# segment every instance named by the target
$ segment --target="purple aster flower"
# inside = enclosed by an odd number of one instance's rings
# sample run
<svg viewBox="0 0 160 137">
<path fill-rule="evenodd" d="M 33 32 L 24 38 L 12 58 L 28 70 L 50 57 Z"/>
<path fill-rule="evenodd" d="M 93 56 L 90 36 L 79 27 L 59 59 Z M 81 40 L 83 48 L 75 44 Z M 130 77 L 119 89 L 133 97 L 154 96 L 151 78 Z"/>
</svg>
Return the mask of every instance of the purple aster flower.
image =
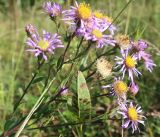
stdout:
<svg viewBox="0 0 160 137">
<path fill-rule="evenodd" d="M 137 94 L 139 90 L 139 86 L 135 83 L 131 83 L 129 87 L 129 91 L 134 95 L 136 95 Z"/>
<path fill-rule="evenodd" d="M 133 50 L 134 50 L 135 54 L 138 58 L 140 61 L 141 59 L 141 58 L 145 57 L 147 55 L 148 56 L 144 50 L 148 47 L 147 43 L 143 40 L 139 40 L 138 42 L 132 42 L 134 41 L 131 42 Z"/>
<path fill-rule="evenodd" d="M 101 32 L 101 31 L 97 29 L 93 29 L 90 33 L 86 33 L 85 38 L 87 39 L 85 40 L 90 40 L 97 43 L 97 48 L 101 48 L 106 45 L 110 45 L 115 46 L 115 39 L 114 41 L 111 35 L 106 35 L 102 33 L 104 32 Z"/>
<path fill-rule="evenodd" d="M 115 68 L 121 67 L 120 71 L 123 73 L 123 77 L 121 78 L 124 78 L 126 72 L 128 72 L 129 78 L 132 82 L 134 82 L 133 78 L 133 74 L 135 74 L 137 77 L 142 74 L 136 69 L 137 59 L 137 57 L 133 55 L 131 56 L 132 55 L 128 55 L 128 50 L 121 50 L 122 58 L 116 56 L 115 60 L 117 61 L 116 64 Z"/>
<path fill-rule="evenodd" d="M 70 10 L 67 10 L 63 11 L 64 17 L 63 21 L 64 20 L 67 23 L 71 25 L 72 31 L 74 31 L 77 36 L 82 36 L 86 39 L 84 40 L 90 40 L 97 43 L 97 48 L 100 48 L 104 46 L 109 44 L 114 46 L 115 44 L 115 42 L 112 35 L 114 31 L 113 27 L 112 27 L 111 23 L 109 23 L 105 17 L 101 18 L 100 19 L 100 15 L 95 14 L 95 15 L 93 14 L 91 9 L 89 5 L 85 3 L 81 3 L 78 5 L 77 1 L 75 7 L 72 6 Z M 104 30 L 105 32 L 108 28 L 111 34 L 107 35 L 108 34 L 103 34 Z M 99 18 L 97 17 L 99 16 Z M 96 15 L 98 16 L 95 16 Z"/>
<path fill-rule="evenodd" d="M 135 56 L 137 56 L 139 60 L 143 60 L 144 62 L 145 68 L 151 72 L 152 72 L 154 66 L 155 68 L 156 64 L 155 65 L 152 59 L 151 60 L 151 55 L 147 53 L 144 51 L 140 51 L 136 53 L 135 52 Z"/>
<path fill-rule="evenodd" d="M 62 13 L 64 14 L 64 19 L 62 19 L 66 22 L 64 23 L 72 24 L 70 25 L 76 24 L 77 28 L 78 27 L 80 23 L 80 26 L 82 22 L 83 24 L 83 21 L 89 20 L 92 16 L 92 11 L 89 5 L 89 4 L 84 3 L 80 3 L 79 6 L 77 2 L 74 3 L 76 4 L 74 8 L 74 6 L 71 6 L 71 9 L 63 11 Z"/>
<path fill-rule="evenodd" d="M 147 70 L 149 70 L 151 73 L 153 69 L 154 66 L 155 68 L 156 64 L 155 65 L 152 59 L 151 60 L 151 55 L 147 53 L 145 52 L 147 51 L 144 51 L 148 46 L 146 42 L 144 40 L 140 40 L 137 42 L 132 42 L 133 49 L 135 50 L 135 56 L 137 56 L 138 60 L 143 60 L 144 62 L 144 64 Z"/>
<path fill-rule="evenodd" d="M 147 53 L 143 52 L 143 54 L 142 58 L 144 62 L 146 69 L 150 71 L 151 73 L 153 69 L 154 66 L 155 68 L 156 64 L 155 65 L 152 59 L 151 60 L 151 55 Z M 141 53 L 142 55 L 142 50 Z"/>
<path fill-rule="evenodd" d="M 29 51 L 34 53 L 36 57 L 40 55 L 42 55 L 45 60 L 47 60 L 47 53 L 49 53 L 53 54 L 55 49 L 58 48 L 59 48 L 63 47 L 62 43 L 60 39 L 60 36 L 57 34 L 52 34 L 48 32 L 44 31 L 43 32 L 42 38 L 41 36 L 35 34 L 34 37 L 29 37 L 27 40 L 26 44 L 31 47 L 31 48 L 26 51 Z"/>
<path fill-rule="evenodd" d="M 143 40 L 139 40 L 138 42 L 132 42 L 132 45 L 134 49 L 138 52 L 138 51 L 142 51 L 146 49 L 148 47 L 147 43 Z"/>
<path fill-rule="evenodd" d="M 97 22 L 98 26 L 101 31 L 104 31 L 108 29 L 110 31 L 111 35 L 114 35 L 116 28 L 112 23 L 113 22 L 112 18 L 109 17 L 105 15 L 99 11 L 95 11 L 93 14 L 94 16 L 92 17 L 96 20 L 94 21 Z"/>
<path fill-rule="evenodd" d="M 118 113 L 122 115 L 124 120 L 124 124 L 121 126 L 124 128 L 132 128 L 132 133 L 134 133 L 137 129 L 140 133 L 140 130 L 138 126 L 139 122 L 140 123 L 144 125 L 144 120 L 142 119 L 146 118 L 141 114 L 142 112 L 142 111 L 140 106 L 134 106 L 132 102 L 129 104 L 125 103 L 127 104 L 125 104 L 121 102 L 119 105 L 120 105 L 120 109 L 119 109 Z"/>
<path fill-rule="evenodd" d="M 118 100 L 122 100 L 120 99 L 126 100 L 126 94 L 128 90 L 128 88 L 127 84 L 123 81 L 122 82 L 121 78 L 115 78 L 113 83 L 105 86 L 102 86 L 102 88 L 109 88 L 111 96 L 112 95 L 116 95 L 118 98 Z"/>
<path fill-rule="evenodd" d="M 43 4 L 43 8 L 44 10 L 51 18 L 59 16 L 62 12 L 62 8 L 58 3 L 46 2 Z"/>
<path fill-rule="evenodd" d="M 31 24 L 29 24 L 25 26 L 25 30 L 27 34 L 27 36 L 34 40 L 35 39 L 37 39 L 35 38 L 39 36 L 37 29 L 36 28 L 36 27 Z"/>
<path fill-rule="evenodd" d="M 86 34 L 91 32 L 92 28 L 94 27 L 96 22 L 93 20 L 92 15 L 92 11 L 89 5 L 90 4 L 83 3 L 77 4 L 79 3 L 75 2 L 75 7 L 73 6 L 68 10 L 63 11 L 64 18 L 63 19 L 65 22 L 66 23 L 70 25 L 70 27 L 71 31 L 76 32 L 74 33 L 78 36 L 84 36 L 84 38 Z"/>
</svg>

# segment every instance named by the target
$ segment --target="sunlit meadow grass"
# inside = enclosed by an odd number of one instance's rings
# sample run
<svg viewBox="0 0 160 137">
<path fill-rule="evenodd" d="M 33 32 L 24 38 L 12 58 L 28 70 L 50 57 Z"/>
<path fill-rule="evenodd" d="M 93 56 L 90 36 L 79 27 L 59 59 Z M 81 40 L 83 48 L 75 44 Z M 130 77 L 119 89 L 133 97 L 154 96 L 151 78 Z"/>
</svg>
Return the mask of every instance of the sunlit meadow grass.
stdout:
<svg viewBox="0 0 160 137">
<path fill-rule="evenodd" d="M 17 15 L 15 20 L 11 17 L 12 13 L 7 10 L 7 15 L 0 13 L 0 61 L 0 121 L 0 132 L 2 133 L 12 127 L 12 123 L 18 120 L 20 115 L 25 116 L 27 115 L 40 96 L 43 85 L 43 81 L 30 88 L 28 93 L 25 96 L 18 110 L 13 114 L 13 110 L 15 105 L 23 93 L 23 90 L 31 78 L 32 77 L 32 73 L 36 71 L 36 60 L 30 54 L 26 53 L 25 43 L 26 37 L 24 29 L 24 26 L 29 23 L 35 24 L 40 29 L 44 28 L 49 31 L 56 32 L 53 22 L 42 12 L 41 7 L 43 1 L 39 2 L 36 2 L 32 8 L 28 7 L 23 11 L 18 3 L 15 5 L 19 8 L 16 8 Z M 146 113 L 147 120 L 143 136 L 149 136 L 151 137 L 160 135 L 160 109 L 159 105 L 160 93 L 160 86 L 159 82 L 160 78 L 160 45 L 159 47 L 160 39 L 160 10 L 159 12 L 160 4 L 160 0 L 133 0 L 129 5 L 117 19 L 114 23 L 118 26 L 120 32 L 128 35 L 132 38 L 140 39 L 141 38 L 147 40 L 150 46 L 148 50 L 153 56 L 154 61 L 157 66 L 152 73 L 144 72 L 143 77 L 139 80 L 140 92 L 137 98 L 138 101 Z M 102 9 L 106 14 L 115 18 L 127 2 L 127 0 L 103 0 L 99 1 L 89 0 L 88 2 L 93 7 L 97 9 Z M 96 125 L 87 130 L 86 131 L 86 136 L 90 137 L 95 136 L 116 136 L 120 135 L 120 129 L 117 124 L 117 122 L 112 123 L 112 121 L 106 121 L 107 124 Z M 59 109 L 64 105 L 60 103 L 60 107 L 56 107 L 52 108 L 53 112 L 49 113 L 50 115 L 46 116 L 39 124 L 46 125 L 51 122 L 55 124 L 60 124 L 57 119 L 61 119 L 63 123 L 67 123 L 69 115 L 68 113 L 62 115 Z M 23 134 L 34 136 L 46 136 L 52 134 L 52 129 L 47 129 L 43 131 L 38 130 L 25 130 Z M 103 111 L 104 107 L 111 107 L 111 101 L 107 98 L 97 99 L 99 106 L 94 106 L 102 111 Z M 72 126 L 68 126 L 68 128 L 60 127 L 55 127 L 55 137 L 59 133 L 63 136 L 69 136 L 69 131 L 67 133 L 67 129 L 74 133 Z M 49 93 L 52 97 L 59 83 L 58 81 Z M 14 115 L 14 119 L 4 128 L 7 119 L 11 118 Z M 75 40 L 72 47 L 73 51 L 75 49 L 78 42 Z M 66 74 L 58 76 L 60 81 L 62 77 L 68 76 Z M 40 75 L 43 76 L 47 74 L 44 70 Z M 37 127 L 34 123 L 30 128 Z M 64 68 L 67 72 L 70 66 Z M 32 119 L 29 124 L 35 121 Z M 55 56 L 58 58 L 58 52 Z M 73 53 L 71 49 L 69 53 Z M 95 91 L 91 89 L 91 93 Z M 16 23 L 16 30 L 14 27 Z M 79 128 L 77 125 L 75 129 Z M 127 137 L 127 130 L 125 134 Z M 59 2 L 63 4 L 63 1 Z M 101 89 L 94 89 L 97 90 Z"/>
</svg>

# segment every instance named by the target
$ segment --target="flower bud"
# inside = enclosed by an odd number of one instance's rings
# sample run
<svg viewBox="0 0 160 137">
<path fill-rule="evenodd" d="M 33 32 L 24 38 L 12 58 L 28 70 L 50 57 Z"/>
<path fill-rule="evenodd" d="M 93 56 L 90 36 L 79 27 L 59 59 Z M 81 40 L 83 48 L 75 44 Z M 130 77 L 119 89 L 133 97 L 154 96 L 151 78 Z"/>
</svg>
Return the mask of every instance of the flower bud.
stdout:
<svg viewBox="0 0 160 137">
<path fill-rule="evenodd" d="M 130 92 L 134 95 L 136 95 L 138 93 L 139 89 L 138 85 L 134 83 L 131 83 L 129 89 Z"/>
</svg>

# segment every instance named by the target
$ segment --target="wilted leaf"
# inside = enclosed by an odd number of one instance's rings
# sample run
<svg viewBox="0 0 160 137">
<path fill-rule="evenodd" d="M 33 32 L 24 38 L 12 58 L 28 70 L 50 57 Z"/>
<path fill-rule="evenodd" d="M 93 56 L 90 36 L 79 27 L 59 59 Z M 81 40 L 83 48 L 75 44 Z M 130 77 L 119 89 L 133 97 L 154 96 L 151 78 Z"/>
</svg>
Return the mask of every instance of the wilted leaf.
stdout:
<svg viewBox="0 0 160 137">
<path fill-rule="evenodd" d="M 77 84 L 78 84 L 77 88 L 78 94 L 78 102 L 79 112 L 79 116 L 81 119 L 83 115 L 83 118 L 87 116 L 88 116 L 90 117 L 91 113 L 91 102 L 90 93 L 87 86 L 86 81 L 82 72 L 79 71 L 78 74 L 78 80 Z"/>
</svg>

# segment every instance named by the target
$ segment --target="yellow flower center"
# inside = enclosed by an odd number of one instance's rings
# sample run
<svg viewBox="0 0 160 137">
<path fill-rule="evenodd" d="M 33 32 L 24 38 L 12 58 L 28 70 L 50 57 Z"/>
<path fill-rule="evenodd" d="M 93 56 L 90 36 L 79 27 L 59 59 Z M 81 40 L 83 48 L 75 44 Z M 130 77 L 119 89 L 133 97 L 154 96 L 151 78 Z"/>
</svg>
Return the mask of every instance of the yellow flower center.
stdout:
<svg viewBox="0 0 160 137">
<path fill-rule="evenodd" d="M 114 20 L 110 17 L 106 16 L 104 16 L 104 20 L 105 19 L 110 23 L 114 22 L 112 21 Z"/>
<path fill-rule="evenodd" d="M 78 6 L 78 14 L 79 18 L 86 20 L 87 19 L 90 17 L 91 17 L 92 12 L 90 6 L 88 4 L 82 3 Z"/>
<path fill-rule="evenodd" d="M 115 91 L 118 95 L 122 95 L 122 94 L 127 92 L 128 90 L 127 84 L 122 81 L 118 81 L 114 83 L 113 87 Z"/>
<path fill-rule="evenodd" d="M 39 44 L 39 46 L 42 50 L 46 50 L 48 48 L 49 44 L 48 42 L 44 40 L 40 40 L 38 46 Z"/>
<path fill-rule="evenodd" d="M 127 56 L 125 60 L 125 63 L 128 68 L 134 68 L 136 64 L 136 62 L 131 56 Z"/>
<path fill-rule="evenodd" d="M 130 119 L 135 121 L 138 120 L 138 115 L 136 109 L 134 107 L 130 107 L 129 109 L 128 107 L 128 115 Z"/>
<path fill-rule="evenodd" d="M 100 12 L 98 11 L 95 11 L 94 14 L 95 17 L 101 19 L 105 16 Z"/>
<path fill-rule="evenodd" d="M 93 35 L 97 38 L 102 38 L 103 36 L 102 32 L 100 30 L 96 29 L 95 28 L 92 32 Z"/>
</svg>

